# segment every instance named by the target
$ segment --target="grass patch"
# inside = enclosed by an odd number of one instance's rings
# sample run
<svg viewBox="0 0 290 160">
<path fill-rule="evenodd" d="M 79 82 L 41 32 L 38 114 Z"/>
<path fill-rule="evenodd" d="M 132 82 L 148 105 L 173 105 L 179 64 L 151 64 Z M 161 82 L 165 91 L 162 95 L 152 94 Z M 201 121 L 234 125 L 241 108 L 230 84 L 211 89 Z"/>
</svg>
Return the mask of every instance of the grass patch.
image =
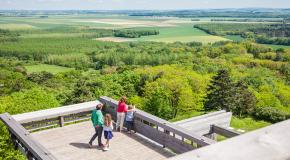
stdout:
<svg viewBox="0 0 290 160">
<path fill-rule="evenodd" d="M 246 131 L 250 131 L 265 127 L 269 125 L 270 125 L 272 124 L 264 121 L 258 121 L 251 118 L 242 118 L 232 117 L 231 121 L 231 125 L 230 126 L 236 129 L 241 129 Z"/>
<path fill-rule="evenodd" d="M 27 24 L 0 24 L 0 29 L 15 30 L 23 30 L 36 28 L 34 26 Z"/>
<path fill-rule="evenodd" d="M 280 45 L 276 45 L 262 44 L 268 47 L 270 47 L 274 49 L 282 48 L 286 49 L 290 49 L 290 46 Z"/>
<path fill-rule="evenodd" d="M 143 41 L 147 41 L 166 42 L 177 42 L 175 41 L 184 42 L 191 42 L 193 41 L 205 43 L 211 43 L 219 41 L 225 41 L 229 39 L 217 36 L 213 36 L 208 34 L 201 30 L 196 28 L 195 27 L 194 29 L 192 24 L 181 24 L 175 27 L 156 28 L 152 28 L 158 30 L 159 30 L 160 34 L 159 35 L 149 36 L 145 36 L 138 39 L 138 40 Z"/>
<path fill-rule="evenodd" d="M 198 116 L 205 114 L 205 112 L 197 111 L 192 111 L 192 112 L 181 114 L 183 115 L 177 115 L 177 117 L 173 119 L 170 120 L 170 122 L 174 122 L 190 118 Z"/>
<path fill-rule="evenodd" d="M 244 38 L 239 35 L 227 35 L 225 36 L 224 37 L 224 38 L 229 39 L 235 42 L 239 42 L 244 40 Z"/>
<path fill-rule="evenodd" d="M 63 67 L 55 65 L 39 64 L 37 65 L 33 65 L 25 66 L 26 69 L 28 74 L 35 72 L 40 72 L 44 71 L 49 72 L 55 74 L 62 72 L 66 72 L 69 71 L 74 70 L 73 68 Z"/>
</svg>

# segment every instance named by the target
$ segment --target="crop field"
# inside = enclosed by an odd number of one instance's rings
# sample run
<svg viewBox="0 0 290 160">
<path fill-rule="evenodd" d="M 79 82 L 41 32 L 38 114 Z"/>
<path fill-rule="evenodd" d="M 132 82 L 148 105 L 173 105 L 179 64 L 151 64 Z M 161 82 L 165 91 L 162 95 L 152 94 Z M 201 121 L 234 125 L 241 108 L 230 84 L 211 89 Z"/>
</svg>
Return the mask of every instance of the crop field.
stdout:
<svg viewBox="0 0 290 160">
<path fill-rule="evenodd" d="M 64 67 L 55 65 L 41 64 L 37 64 L 39 65 L 31 65 L 25 66 L 25 67 L 27 71 L 27 73 L 41 72 L 44 71 L 49 72 L 53 74 L 56 74 L 61 72 L 65 72 L 73 70 L 73 68 Z"/>
<path fill-rule="evenodd" d="M 235 42 L 239 42 L 244 40 L 244 38 L 238 35 L 225 35 L 227 36 L 223 36 L 223 37 L 231 40 Z"/>
<path fill-rule="evenodd" d="M 41 38 L 60 37 L 78 37 L 91 36 L 93 41 L 95 39 L 102 41 L 124 42 L 131 41 L 145 41 L 168 42 L 189 42 L 193 41 L 205 43 L 210 43 L 220 41 L 225 41 L 230 39 L 222 37 L 210 35 L 196 28 L 193 28 L 194 23 L 201 23 L 209 20 L 205 19 L 200 22 L 195 22 L 188 18 L 164 17 L 134 17 L 118 15 L 119 16 L 111 15 L 82 15 L 80 16 L 51 16 L 44 18 L 36 17 L 1 17 L 0 29 L 19 30 L 22 38 L 36 38 L 43 37 Z M 93 38 L 92 33 L 87 33 L 80 29 L 85 27 L 88 29 L 105 29 L 109 30 L 118 29 L 154 29 L 159 31 L 160 35 L 146 36 L 138 38 L 132 38 L 128 39 L 109 36 L 104 38 L 94 37 Z M 71 33 L 61 28 L 76 28 L 81 30 Z"/>
<path fill-rule="evenodd" d="M 31 29 L 35 28 L 34 26 L 27 24 L 12 24 L 14 23 L 8 24 L 1 24 L 0 22 L 0 29 L 4 29 L 15 30 L 20 30 Z"/>
<path fill-rule="evenodd" d="M 115 37 L 102 37 L 104 38 L 99 38 L 95 39 L 98 41 L 111 42 L 127 42 L 134 41 L 134 39 L 130 38 Z"/>
<path fill-rule="evenodd" d="M 198 22 L 188 18 L 166 17 L 141 17 L 121 15 L 116 15 L 102 14 L 92 15 L 86 14 L 88 15 L 56 15 L 45 17 L 38 16 L 22 17 L 1 17 L 0 22 L 0 29 L 5 29 L 19 32 L 21 38 L 63 38 L 86 37 L 92 40 L 117 42 L 145 41 L 164 42 L 170 43 L 175 42 L 200 42 L 204 44 L 212 43 L 220 41 L 241 41 L 244 39 L 240 36 L 226 35 L 227 36 L 219 35 L 212 35 L 192 26 L 196 25 L 196 24 L 213 28 L 218 32 L 222 32 L 229 27 L 229 29 L 238 28 L 240 29 L 237 31 L 244 31 L 254 26 L 265 26 L 261 23 L 271 23 L 260 19 L 251 19 L 247 22 L 226 21 L 232 19 L 224 18 L 220 22 L 213 21 L 213 18 L 198 18 Z M 123 29 L 141 30 L 148 29 L 153 29 L 159 31 L 158 35 L 141 36 L 140 38 L 133 38 L 115 37 L 111 34 L 94 34 L 94 29 L 116 30 Z M 259 22 L 255 23 L 254 24 L 255 20 Z"/>
<path fill-rule="evenodd" d="M 217 36 L 213 36 L 206 33 L 205 32 L 193 27 L 193 25 L 189 24 L 179 24 L 178 26 L 174 27 L 159 28 L 160 35 L 142 37 L 138 40 L 147 41 L 167 42 L 173 42 L 177 41 L 182 42 L 189 42 L 193 41 L 205 43 L 210 43 L 220 41 L 227 41 L 228 39 L 221 37 Z"/>
</svg>

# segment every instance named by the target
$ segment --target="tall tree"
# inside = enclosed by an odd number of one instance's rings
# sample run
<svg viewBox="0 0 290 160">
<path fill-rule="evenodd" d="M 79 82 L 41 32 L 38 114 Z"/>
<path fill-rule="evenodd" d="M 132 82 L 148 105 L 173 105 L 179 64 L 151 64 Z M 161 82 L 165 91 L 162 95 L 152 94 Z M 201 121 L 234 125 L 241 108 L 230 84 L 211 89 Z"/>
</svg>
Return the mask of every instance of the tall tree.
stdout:
<svg viewBox="0 0 290 160">
<path fill-rule="evenodd" d="M 234 93 L 235 91 L 234 98 L 235 96 L 234 101 L 235 105 L 232 107 L 235 107 L 230 109 L 233 113 L 234 114 L 240 116 L 238 117 L 242 117 L 244 115 L 248 115 L 252 113 L 253 113 L 254 110 L 256 105 L 256 100 L 255 96 L 252 92 L 248 90 L 248 87 L 241 81 L 235 84 Z"/>
<path fill-rule="evenodd" d="M 217 75 L 213 77 L 210 84 L 208 88 L 208 93 L 206 97 L 205 105 L 205 109 L 208 110 L 216 110 L 225 109 L 229 112 L 230 108 L 234 108 L 235 103 L 234 102 L 234 84 L 230 78 L 229 73 L 227 70 L 219 70 Z"/>
</svg>

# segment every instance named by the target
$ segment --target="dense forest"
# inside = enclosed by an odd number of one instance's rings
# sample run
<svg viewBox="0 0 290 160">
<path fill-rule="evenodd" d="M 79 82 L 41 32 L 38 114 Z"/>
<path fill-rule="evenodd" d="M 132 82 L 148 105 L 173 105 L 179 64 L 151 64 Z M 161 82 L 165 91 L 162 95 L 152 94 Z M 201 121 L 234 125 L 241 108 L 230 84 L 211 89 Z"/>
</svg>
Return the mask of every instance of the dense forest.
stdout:
<svg viewBox="0 0 290 160">
<path fill-rule="evenodd" d="M 103 95 L 117 99 L 124 95 L 128 96 L 128 104 L 135 104 L 138 108 L 170 121 L 174 121 L 222 109 L 233 112 L 234 116 L 232 125 L 249 131 L 290 118 L 290 50 L 281 48 L 275 49 L 253 42 L 266 41 L 262 38 L 275 39 L 269 44 L 282 44 L 275 41 L 283 37 L 272 37 L 270 33 L 282 36 L 282 32 L 276 27 L 284 27 L 261 24 L 231 24 L 215 26 L 216 24 L 200 24 L 195 26 L 211 34 L 218 35 L 241 35 L 247 38 L 243 42 L 218 42 L 211 44 L 204 44 L 197 42 L 183 43 L 143 42 L 139 41 L 118 43 L 95 41 L 95 37 L 118 36 L 132 38 L 142 36 L 159 34 L 158 30 L 122 30 L 100 29 L 83 26 L 72 27 L 68 26 L 43 29 L 15 30 L 16 31 L 0 29 L 0 113 L 7 112 L 11 114 L 16 114 L 94 100 Z M 0 154 L 2 159 L 24 159 L 19 151 L 13 151 L 8 132 L 1 121 L 0 126 Z M 45 65 L 55 67 L 67 67 L 69 71 L 52 72 L 44 71 L 39 72 L 27 70 L 29 66 Z M 289 32 L 285 31 L 284 36 L 289 36 Z"/>
<path fill-rule="evenodd" d="M 258 43 L 266 44 L 283 45 L 290 45 L 290 25 L 281 23 L 275 24 L 269 24 L 243 23 L 245 24 L 235 23 L 231 24 L 227 23 L 210 23 L 206 24 L 200 24 L 194 25 L 194 27 L 202 30 L 209 34 L 221 36 L 230 35 L 239 35 L 247 39 L 253 39 Z"/>
</svg>

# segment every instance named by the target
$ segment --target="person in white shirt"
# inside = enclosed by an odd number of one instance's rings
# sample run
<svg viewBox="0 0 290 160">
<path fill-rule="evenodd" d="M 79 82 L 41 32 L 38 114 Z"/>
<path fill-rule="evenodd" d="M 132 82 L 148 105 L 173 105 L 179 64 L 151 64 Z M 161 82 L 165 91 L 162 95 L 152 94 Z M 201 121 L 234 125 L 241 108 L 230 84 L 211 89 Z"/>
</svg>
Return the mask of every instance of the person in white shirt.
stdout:
<svg viewBox="0 0 290 160">
<path fill-rule="evenodd" d="M 103 128 L 104 132 L 104 136 L 106 140 L 106 143 L 104 148 L 103 149 L 104 151 L 108 151 L 110 148 L 110 141 L 113 137 L 113 132 L 112 134 L 113 128 L 112 118 L 110 114 L 106 114 L 104 120 L 104 124 Z"/>
</svg>

